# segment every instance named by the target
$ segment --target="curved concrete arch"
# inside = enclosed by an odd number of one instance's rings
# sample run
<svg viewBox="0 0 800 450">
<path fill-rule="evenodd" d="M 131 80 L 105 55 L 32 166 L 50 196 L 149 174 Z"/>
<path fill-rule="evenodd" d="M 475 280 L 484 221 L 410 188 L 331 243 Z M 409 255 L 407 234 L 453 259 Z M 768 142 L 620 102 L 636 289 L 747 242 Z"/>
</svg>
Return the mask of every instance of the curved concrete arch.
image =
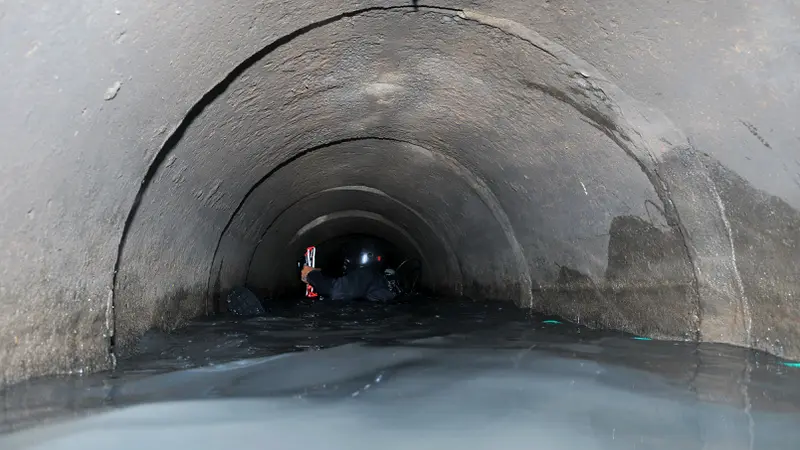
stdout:
<svg viewBox="0 0 800 450">
<path fill-rule="evenodd" d="M 295 245 L 300 240 L 315 230 L 331 222 L 344 219 L 354 219 L 352 218 L 366 219 L 383 224 L 395 230 L 406 237 L 408 241 L 413 243 L 418 254 L 424 258 L 424 254 L 420 250 L 419 246 L 415 241 L 411 235 L 401 228 L 396 226 L 393 222 L 378 214 L 367 211 L 355 210 L 345 210 L 317 217 L 299 229 L 289 243 L 289 246 Z"/>
<path fill-rule="evenodd" d="M 344 168 L 352 172 L 379 172 L 386 167 L 362 156 L 357 161 L 358 153 L 368 149 L 397 164 L 417 159 L 424 171 L 436 167 L 447 175 L 449 181 L 440 188 L 445 194 L 454 189 L 465 197 L 460 201 L 467 202 L 471 196 L 479 201 L 480 205 L 473 201 L 472 211 L 483 217 L 485 212 L 474 208 L 485 208 L 491 218 L 502 219 L 502 211 L 486 192 L 485 184 L 481 183 L 456 161 L 428 150 L 418 145 L 397 139 L 367 137 L 346 139 L 321 145 L 300 153 L 296 157 L 282 163 L 262 177 L 248 190 L 247 198 L 240 201 L 234 213 L 228 221 L 216 250 L 214 264 L 209 272 L 209 290 L 213 299 L 232 286 L 230 281 L 219 281 L 221 276 L 228 277 L 233 269 L 221 268 L 221 262 L 238 267 L 247 267 L 239 255 L 243 253 L 252 254 L 252 249 L 276 218 L 275 214 L 281 214 L 301 201 L 304 195 L 316 194 L 318 187 L 323 188 L 325 181 L 320 182 L 300 183 L 293 193 L 297 198 L 286 203 L 290 197 L 282 197 L 277 200 L 269 200 L 270 187 L 262 185 L 283 175 L 285 181 L 275 181 L 279 184 L 297 179 L 296 173 L 313 173 L 313 178 L 336 179 L 336 183 L 346 183 L 345 179 L 333 172 L 320 173 L 317 166 L 332 170 L 344 161 Z M 460 295 L 464 292 L 462 286 L 463 272 L 451 254 L 453 243 L 448 243 L 450 249 L 443 253 L 448 260 L 441 263 L 453 269 L 440 278 L 454 281 L 441 284 L 450 293 Z M 517 251 L 517 264 L 513 265 L 514 279 L 530 279 Z M 424 218 L 431 232 L 438 235 L 457 225 L 438 222 L 434 226 L 429 219 Z M 477 233 L 488 236 L 497 228 L 492 222 L 482 222 Z M 499 232 L 508 242 L 509 248 L 513 249 L 513 234 L 509 240 L 509 227 L 499 224 Z M 258 229 L 252 229 L 251 225 L 237 222 L 243 216 L 249 216 L 248 223 L 259 225 Z M 328 159 L 318 164 L 311 158 L 319 155 Z M 494 243 L 497 251 L 504 252 L 505 243 Z M 440 213 L 448 207 L 447 203 L 438 202 Z M 267 193 L 265 198 L 250 198 L 260 192 Z M 400 167 L 396 167 L 383 174 L 399 173 Z M 248 249 L 240 246 L 241 242 L 251 242 Z M 471 218 L 462 218 L 461 222 L 468 222 L 481 217 Z M 273 212 L 275 202 L 285 202 Z M 514 294 L 504 294 L 500 298 L 514 298 Z M 473 288 L 470 295 L 481 297 Z M 322 189 L 331 193 L 342 189 Z M 361 179 L 358 183 L 369 183 L 369 179 Z M 370 170 L 366 169 L 370 164 L 378 165 Z M 452 239 L 445 237 L 438 239 L 448 242 Z M 414 215 L 420 217 L 426 216 L 415 211 Z M 523 292 L 531 292 L 528 284 Z M 407 160 L 397 157 L 401 152 Z M 367 164 L 363 170 L 359 168 L 362 163 Z M 406 175 L 415 176 L 413 170 Z M 431 214 L 430 204 L 426 214 Z M 388 144 L 392 144 L 391 148 L 383 148 Z M 462 183 L 465 187 L 458 187 L 458 183 Z M 484 255 L 480 261 L 487 261 Z M 269 208 L 260 208 L 266 204 Z M 252 207 L 259 208 L 253 212 Z"/>
<path fill-rule="evenodd" d="M 156 175 L 159 168 L 165 164 L 172 148 L 181 140 L 183 134 L 205 107 L 212 102 L 225 91 L 232 82 L 241 76 L 243 72 L 277 48 L 290 42 L 295 38 L 313 29 L 335 23 L 341 20 L 374 11 L 385 11 L 399 9 L 418 9 L 418 5 L 397 5 L 395 6 L 382 6 L 362 8 L 344 12 L 335 16 L 331 16 L 297 29 L 279 38 L 255 52 L 237 65 L 209 90 L 195 103 L 172 131 L 163 143 L 148 166 L 134 200 L 126 217 L 119 243 L 111 290 L 111 300 L 113 308 L 114 294 L 116 287 L 116 275 L 119 270 L 120 261 L 128 231 L 137 212 L 143 195 L 150 183 Z M 455 8 L 424 6 L 425 9 L 439 10 L 454 12 Z M 281 164 L 292 162 L 288 160 Z"/>
<path fill-rule="evenodd" d="M 569 104 L 610 137 L 636 161 L 651 181 L 663 204 L 668 223 L 683 230 L 671 199 L 655 165 L 654 151 L 657 147 L 663 153 L 665 143 L 686 141 L 681 132 L 660 112 L 651 108 L 647 116 L 642 113 L 646 106 L 634 100 L 600 74 L 595 68 L 566 49 L 518 23 L 468 10 L 458 10 L 459 17 L 496 29 L 513 36 L 556 59 L 562 72 L 556 72 L 557 79 L 565 86 L 546 86 L 531 84 L 527 87 L 541 90 L 556 99 Z M 439 154 L 455 171 L 471 182 L 474 189 L 490 209 L 506 235 L 520 271 L 520 287 L 519 302 L 533 307 L 533 285 L 527 265 L 527 260 L 504 210 L 485 182 L 453 158 Z M 278 168 L 309 152 L 330 145 L 324 144 L 303 152 L 278 164 Z M 249 195 L 269 174 L 252 187 L 229 220 L 227 228 Z M 361 10 L 353 15 L 358 15 L 369 11 Z M 444 8 L 444 12 L 456 11 Z M 209 273 L 214 272 L 213 264 Z M 696 278 L 699 272 L 695 269 Z M 713 287 L 712 292 L 719 290 Z M 440 8 L 432 8 L 435 12 Z"/>
<path fill-rule="evenodd" d="M 562 47 L 545 39 L 536 33 L 515 22 L 505 19 L 500 19 L 474 12 L 458 10 L 459 16 L 502 31 L 518 38 L 558 60 L 559 68 L 568 70 L 555 76 L 567 86 L 562 92 L 553 86 L 542 87 L 549 95 L 572 106 L 591 121 L 601 117 L 601 122 L 595 124 L 611 137 L 637 161 L 651 180 L 665 206 L 666 211 L 671 211 L 671 200 L 663 194 L 663 183 L 656 182 L 657 174 L 645 161 L 650 147 L 630 143 L 632 134 L 656 139 L 660 142 L 670 142 L 660 134 L 651 137 L 647 130 L 638 130 L 634 122 L 643 118 L 638 110 L 628 105 L 639 105 L 600 75 L 589 65 Z M 492 192 L 481 178 L 453 158 L 441 153 L 434 153 L 458 174 L 470 183 L 473 189 L 491 211 L 507 238 L 518 269 L 519 302 L 533 307 L 533 285 L 527 265 L 527 260 L 504 210 Z M 249 67 L 275 49 L 312 29 L 329 25 L 345 18 L 352 17 L 375 11 L 375 8 L 365 8 L 326 19 L 313 26 L 298 30 L 257 52 L 237 67 L 201 100 L 165 143 L 153 164 L 157 166 L 165 162 L 168 149 L 175 146 L 187 128 L 209 100 L 218 96 Z M 277 164 L 276 170 L 313 151 L 346 141 L 364 139 L 357 137 L 319 145 L 298 153 Z M 654 110 L 655 123 L 659 124 L 661 133 L 668 137 L 680 136 L 680 132 L 669 128 L 670 122 Z M 156 175 L 157 167 L 151 166 L 142 184 L 138 199 Z M 260 182 L 252 186 L 232 215 L 225 228 L 229 226 L 238 210 L 246 201 L 249 194 L 259 186 Z M 125 226 L 127 230 L 136 213 L 140 200 L 136 200 Z M 623 106 L 627 106 L 633 121 L 622 115 L 617 117 L 607 111 L 617 112 L 623 110 Z M 452 13 L 457 10 L 432 7 L 431 11 Z M 573 82 L 575 74 L 579 74 L 585 82 Z M 119 247 L 123 248 L 127 232 L 125 230 Z M 401 9 L 392 7 L 376 9 L 382 11 Z M 208 273 L 214 272 L 213 261 Z M 674 217 L 668 213 L 668 220 Z M 421 143 L 413 143 L 425 148 Z M 395 139 L 380 137 L 387 140 Z"/>
<path fill-rule="evenodd" d="M 643 0 L 635 9 L 627 2 L 575 0 L 566 8 L 514 0 L 507 2 L 443 0 L 429 8 L 392 0 L 367 0 L 357 5 L 339 0 L 311 4 L 201 1 L 195 9 L 157 2 L 116 14 L 96 0 L 59 2 L 43 9 L 34 3 L 11 0 L 4 9 L 0 38 L 8 57 L 0 62 L 7 76 L 0 85 L 1 134 L 7 144 L 1 162 L 0 293 L 6 314 L 0 316 L 0 342 L 0 367 L 5 381 L 33 375 L 108 367 L 111 336 L 133 340 L 150 325 L 170 329 L 203 312 L 215 250 L 240 201 L 262 174 L 309 148 L 364 135 L 409 142 L 451 159 L 473 176 L 471 191 L 486 192 L 484 205 L 446 186 L 454 179 L 421 164 L 405 166 L 408 173 L 372 186 L 418 210 L 434 227 L 451 224 L 447 237 L 454 249 L 479 236 L 483 223 L 507 233 L 507 239 L 485 238 L 463 262 L 467 289 L 504 285 L 515 292 L 498 295 L 582 322 L 660 337 L 696 339 L 752 346 L 784 356 L 800 356 L 800 307 L 792 300 L 800 294 L 800 197 L 796 152 L 800 91 L 794 78 L 800 60 L 782 50 L 795 45 L 800 12 L 787 3 L 708 2 Z M 231 231 L 230 236 L 248 253 L 256 226 Z M 283 177 L 275 195 L 294 192 L 298 185 Z M 427 209 L 394 193 L 410 187 Z M 491 258 L 485 270 L 479 270 L 480 254 Z M 470 213 L 483 219 L 460 224 Z M 449 205 L 437 214 L 433 205 Z"/>
<path fill-rule="evenodd" d="M 440 158 L 448 165 L 452 167 L 454 172 L 459 174 L 472 185 L 472 189 L 476 192 L 486 206 L 492 211 L 492 215 L 501 227 L 511 248 L 511 254 L 514 261 L 513 267 L 516 273 L 512 276 L 505 279 L 505 283 L 517 286 L 519 295 L 513 297 L 522 304 L 532 305 L 532 281 L 530 276 L 526 257 L 517 240 L 512 226 L 502 206 L 483 180 L 472 171 L 448 155 L 440 154 Z M 214 92 L 220 93 L 233 81 L 227 77 L 223 88 L 215 88 Z M 259 57 L 248 59 L 248 65 L 270 52 L 258 52 Z M 299 154 L 278 163 L 278 168 L 289 163 Z M 349 15 L 346 17 L 357 16 L 374 10 L 370 9 Z M 307 151 L 326 147 L 331 144 L 320 144 Z M 338 20 L 322 21 L 319 26 L 325 26 Z M 409 141 L 390 137 L 381 137 L 385 140 Z M 243 71 L 240 66 L 234 72 L 240 77 Z M 349 141 L 360 138 L 346 138 L 334 143 Z M 304 33 L 292 33 L 292 39 Z M 181 128 L 179 136 L 187 129 Z M 146 181 L 153 178 L 147 177 Z M 213 273 L 213 268 L 209 271 Z"/>
<path fill-rule="evenodd" d="M 211 280 L 220 272 L 219 259 L 220 245 L 239 214 L 248 202 L 251 196 L 263 183 L 282 169 L 303 159 L 318 151 L 327 149 L 349 143 L 372 140 L 389 141 L 411 145 L 410 151 L 420 152 L 430 158 L 435 158 L 452 168 L 456 174 L 468 182 L 475 193 L 491 211 L 504 233 L 515 255 L 519 269 L 519 277 L 526 281 L 522 284 L 519 302 L 529 304 L 531 287 L 530 279 L 524 255 L 502 208 L 484 182 L 456 161 L 444 155 L 437 154 L 417 144 L 397 139 L 370 136 L 343 139 L 338 141 L 325 143 L 302 151 L 290 158 L 281 162 L 274 168 L 261 177 L 250 187 L 245 195 L 238 203 L 223 229 L 215 247 L 211 266 L 209 270 L 208 285 L 209 295 L 218 285 Z M 451 254 L 452 250 L 452 244 L 448 243 L 448 264 L 453 265 Z M 407 206 L 393 197 L 387 195 L 386 197 Z M 423 217 L 411 208 L 407 208 L 419 217 Z M 325 191 L 329 191 L 342 188 L 333 188 Z M 436 230 L 432 225 L 430 230 Z M 208 297 L 213 298 L 214 294 Z M 456 291 L 461 292 L 460 288 Z"/>
<path fill-rule="evenodd" d="M 637 161 L 653 184 L 662 202 L 668 222 L 679 230 L 684 241 L 688 235 L 705 235 L 704 242 L 684 242 L 693 268 L 698 301 L 698 333 L 703 337 L 739 345 L 752 345 L 752 318 L 737 264 L 731 228 L 719 195 L 704 166 L 686 136 L 660 111 L 633 99 L 588 63 L 558 44 L 544 38 L 534 31 L 511 20 L 488 16 L 478 12 L 464 11 L 463 17 L 501 30 L 527 42 L 558 60 L 564 87 L 546 86 L 532 86 L 574 107 L 608 135 Z M 707 321 L 702 320 L 704 311 L 725 312 Z M 730 259 L 720 260 L 719 253 L 730 255 Z"/>
</svg>

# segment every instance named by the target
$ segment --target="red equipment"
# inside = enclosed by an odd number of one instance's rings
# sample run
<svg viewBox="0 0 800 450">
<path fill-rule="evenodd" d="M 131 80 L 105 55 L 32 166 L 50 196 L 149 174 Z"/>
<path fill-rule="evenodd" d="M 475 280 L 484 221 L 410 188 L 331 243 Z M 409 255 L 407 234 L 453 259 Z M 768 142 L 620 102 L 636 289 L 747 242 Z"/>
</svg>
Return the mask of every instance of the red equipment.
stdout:
<svg viewBox="0 0 800 450">
<path fill-rule="evenodd" d="M 305 253 L 305 262 L 306 266 L 311 267 L 316 267 L 315 265 L 316 247 L 312 246 L 308 247 Z M 318 297 L 318 293 L 316 293 L 311 285 L 307 283 L 306 290 L 306 297 L 310 298 L 314 298 Z"/>
</svg>

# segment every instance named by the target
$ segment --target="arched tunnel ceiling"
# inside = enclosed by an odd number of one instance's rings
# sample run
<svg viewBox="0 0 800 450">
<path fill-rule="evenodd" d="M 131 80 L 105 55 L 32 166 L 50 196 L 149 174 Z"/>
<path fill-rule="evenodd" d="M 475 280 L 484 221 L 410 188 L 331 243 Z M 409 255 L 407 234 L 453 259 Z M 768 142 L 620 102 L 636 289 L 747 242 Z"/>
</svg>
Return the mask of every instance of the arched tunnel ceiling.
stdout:
<svg viewBox="0 0 800 450">
<path fill-rule="evenodd" d="M 116 331 L 120 350 L 151 325 L 171 328 L 209 309 L 212 295 L 247 277 L 259 244 L 278 237 L 268 232 L 275 219 L 298 229 L 322 214 L 358 209 L 336 187 L 357 186 L 383 193 L 359 201 L 408 231 L 427 258 L 441 257 L 442 274 L 461 274 L 457 284 L 446 279 L 443 291 L 502 298 L 593 324 L 672 338 L 690 337 L 759 347 L 783 355 L 800 356 L 797 297 L 799 188 L 796 124 L 787 118 L 799 107 L 797 80 L 783 75 L 800 64 L 789 50 L 798 44 L 797 7 L 781 3 L 756 8 L 746 3 L 608 2 L 535 3 L 443 2 L 433 8 L 390 2 L 338 3 L 204 2 L 203 8 L 155 5 L 128 12 L 80 3 L 90 19 L 72 22 L 71 1 L 40 9 L 14 1 L 0 18 L 3 39 L 24 27 L 23 38 L 4 39 L 15 65 L 0 94 L 9 121 L 1 125 L 14 147 L 3 155 L 5 221 L 0 221 L 0 244 L 5 249 L 2 294 L 10 312 L 1 319 L 5 345 L 0 351 L 4 378 L 106 365 L 110 335 Z"/>
<path fill-rule="evenodd" d="M 475 20 L 456 25 L 448 42 L 438 40 L 433 30 L 453 12 L 396 10 L 364 13 L 311 30 L 265 56 L 246 70 L 194 120 L 146 190 L 128 241 L 143 240 L 119 267 L 122 286 L 146 304 L 136 316 L 120 310 L 122 316 L 142 318 L 172 293 L 160 292 L 142 298 L 137 278 L 155 286 L 170 286 L 170 281 L 151 283 L 159 277 L 171 277 L 169 266 L 198 268 L 198 282 L 205 283 L 208 264 L 198 264 L 197 258 L 207 259 L 212 246 L 181 245 L 184 255 L 160 243 L 168 239 L 196 243 L 205 230 L 186 226 L 180 231 L 171 229 L 176 217 L 209 216 L 188 223 L 206 228 L 218 210 L 228 212 L 260 177 L 255 167 L 266 166 L 262 173 L 309 148 L 360 136 L 380 136 L 376 141 L 357 140 L 309 153 L 294 172 L 276 172 L 280 178 L 255 207 L 266 208 L 279 189 L 284 199 L 328 183 L 362 184 L 375 187 L 407 203 L 416 201 L 426 217 L 437 219 L 437 228 L 460 234 L 449 239 L 458 250 L 475 291 L 530 304 L 530 277 L 554 282 L 556 263 L 601 276 L 606 268 L 609 224 L 616 215 L 647 215 L 646 204 L 661 203 L 637 162 L 568 104 L 548 94 L 545 86 L 560 89 L 559 59 L 526 41 Z M 488 43 L 500 50 L 476 56 L 471 49 Z M 158 324 L 157 320 L 143 323 L 134 335 Z M 521 247 L 516 230 L 522 229 L 528 248 Z M 170 233 L 162 239 L 151 239 L 160 229 Z M 393 139 L 422 144 L 397 146 Z M 536 270 L 532 274 L 525 253 L 531 256 Z M 383 30 L 363 43 L 371 29 Z M 520 286 L 522 293 L 510 291 L 505 286 Z M 408 28 L 421 30 L 406 37 Z M 173 214 L 163 214 L 165 205 Z M 505 67 L 502 72 L 488 68 Z"/>
<path fill-rule="evenodd" d="M 332 212 L 328 209 L 365 207 L 381 214 L 412 232 L 415 239 L 428 242 L 423 246 L 434 251 L 430 258 L 437 263 L 430 270 L 448 269 L 437 281 L 444 292 L 461 293 L 461 279 L 465 270 L 471 280 L 486 272 L 517 278 L 525 277 L 528 269 L 520 270 L 504 221 L 509 220 L 504 216 L 495 217 L 497 200 L 480 191 L 481 187 L 457 162 L 410 143 L 386 139 L 357 139 L 326 147 L 307 154 L 282 170 L 275 172 L 250 196 L 239 214 L 243 216 L 254 214 L 253 225 L 260 226 L 259 233 L 269 232 L 262 227 L 272 224 L 276 210 L 282 215 L 303 214 L 309 217 Z M 524 300 L 531 286 L 516 291 L 505 285 L 494 285 L 498 297 Z M 292 185 L 291 196 L 274 198 L 275 188 Z M 230 251 L 217 257 L 229 259 L 236 253 Z M 303 225 L 302 221 L 287 228 L 292 232 Z M 343 191 L 340 186 L 361 186 L 358 191 L 353 188 Z M 306 195 L 313 195 L 316 205 L 312 204 Z M 246 225 L 237 223 L 233 230 L 241 229 Z M 272 238 L 281 241 L 280 233 L 276 233 Z M 294 196 L 308 201 L 299 203 Z"/>
</svg>

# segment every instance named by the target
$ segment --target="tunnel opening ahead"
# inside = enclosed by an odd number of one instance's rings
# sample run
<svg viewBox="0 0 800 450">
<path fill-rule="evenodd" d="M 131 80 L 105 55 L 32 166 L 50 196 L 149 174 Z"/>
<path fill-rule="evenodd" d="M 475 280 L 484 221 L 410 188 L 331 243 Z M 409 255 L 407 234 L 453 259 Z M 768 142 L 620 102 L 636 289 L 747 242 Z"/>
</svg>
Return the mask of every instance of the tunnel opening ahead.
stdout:
<svg viewBox="0 0 800 450">
<path fill-rule="evenodd" d="M 198 315 L 221 312 L 222 299 L 236 286 L 248 285 L 265 297 L 284 297 L 297 286 L 296 256 L 306 246 L 347 234 L 366 233 L 382 237 L 418 258 L 425 269 L 420 283 L 437 296 L 504 301 L 585 324 L 669 339 L 710 340 L 755 346 L 751 313 L 735 256 L 733 234 L 713 173 L 714 161 L 695 150 L 682 132 L 660 111 L 634 100 L 588 63 L 560 45 L 515 22 L 468 11 L 392 8 L 352 12 L 294 32 L 249 58 L 206 95 L 163 146 L 132 210 L 121 241 L 113 295 L 115 352 L 124 355 L 148 328 L 175 329 Z M 440 38 L 444 26 L 449 39 Z"/>
<path fill-rule="evenodd" d="M 419 257 L 413 248 L 402 249 L 392 242 L 374 234 L 356 234 L 348 233 L 327 239 L 319 243 L 310 243 L 304 247 L 314 246 L 317 251 L 316 259 L 317 265 L 326 275 L 338 277 L 346 275 L 345 260 L 349 263 L 356 261 L 367 246 L 372 247 L 366 250 L 367 252 L 375 248 L 380 262 L 387 267 L 395 267 L 405 260 L 412 257 Z"/>
<path fill-rule="evenodd" d="M 357 234 L 349 231 L 352 227 L 348 226 L 346 230 L 330 230 L 322 235 L 332 235 L 319 241 L 315 240 L 319 235 L 310 238 L 306 236 L 290 242 L 289 248 L 296 256 L 295 260 L 287 259 L 272 265 L 278 270 L 269 274 L 258 270 L 249 272 L 264 275 L 266 279 L 248 279 L 245 284 L 265 301 L 280 300 L 295 300 L 306 295 L 306 284 L 300 280 L 300 268 L 306 264 L 305 251 L 313 246 L 315 254 L 315 261 L 313 267 L 319 269 L 324 276 L 331 279 L 344 277 L 352 270 L 368 263 L 372 265 L 390 281 L 396 283 L 396 295 L 407 295 L 424 293 L 428 295 L 435 295 L 431 289 L 421 283 L 424 272 L 418 246 L 407 246 L 414 243 L 405 242 L 398 245 L 388 238 L 375 233 L 375 229 L 370 233 Z M 444 264 L 441 259 L 424 257 L 426 261 L 433 261 L 432 264 Z M 225 302 L 215 308 L 220 312 L 225 312 Z M 258 286 L 272 286 L 271 289 L 258 288 Z"/>
<path fill-rule="evenodd" d="M 697 299 L 691 255 L 687 252 L 673 202 L 665 193 L 664 174 L 654 166 L 648 131 L 630 124 L 636 105 L 576 56 L 514 23 L 485 16 L 434 9 L 395 9 L 357 13 L 300 32 L 234 70 L 235 75 L 182 128 L 144 188 L 125 235 L 115 289 L 116 347 L 121 353 L 150 327 L 172 329 L 201 314 L 218 312 L 222 298 L 234 287 L 246 284 L 266 296 L 284 296 L 298 277 L 292 262 L 303 247 L 347 233 L 375 233 L 416 254 L 426 269 L 422 284 L 437 295 L 502 300 L 596 325 L 679 338 L 696 333 Z M 444 25 L 451 38 L 444 42 L 437 37 Z M 492 48 L 492 52 L 472 52 L 476 48 Z"/>
</svg>

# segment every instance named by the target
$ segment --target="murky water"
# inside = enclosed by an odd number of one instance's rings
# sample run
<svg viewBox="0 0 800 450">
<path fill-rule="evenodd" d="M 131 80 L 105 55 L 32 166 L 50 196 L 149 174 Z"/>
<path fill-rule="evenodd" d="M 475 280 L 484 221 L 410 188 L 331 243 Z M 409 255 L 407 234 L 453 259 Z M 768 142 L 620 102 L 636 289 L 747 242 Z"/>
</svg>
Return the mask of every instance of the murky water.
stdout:
<svg viewBox="0 0 800 450">
<path fill-rule="evenodd" d="M 362 303 L 331 305 L 305 302 L 269 305 L 268 316 L 245 319 L 223 318 L 201 320 L 174 334 L 150 333 L 141 341 L 137 355 L 121 362 L 116 373 L 32 380 L 3 391 L 2 430 L 27 429 L 0 438 L 0 448 L 88 448 L 113 441 L 117 448 L 143 448 L 179 438 L 180 448 L 230 448 L 234 441 L 244 448 L 262 448 L 271 439 L 285 444 L 274 448 L 483 448 L 606 448 L 675 449 L 800 448 L 800 370 L 772 356 L 723 345 L 653 341 L 617 332 L 596 331 L 552 317 L 527 314 L 507 304 L 420 300 L 391 306 Z M 56 419 L 63 425 L 44 426 Z"/>
</svg>

